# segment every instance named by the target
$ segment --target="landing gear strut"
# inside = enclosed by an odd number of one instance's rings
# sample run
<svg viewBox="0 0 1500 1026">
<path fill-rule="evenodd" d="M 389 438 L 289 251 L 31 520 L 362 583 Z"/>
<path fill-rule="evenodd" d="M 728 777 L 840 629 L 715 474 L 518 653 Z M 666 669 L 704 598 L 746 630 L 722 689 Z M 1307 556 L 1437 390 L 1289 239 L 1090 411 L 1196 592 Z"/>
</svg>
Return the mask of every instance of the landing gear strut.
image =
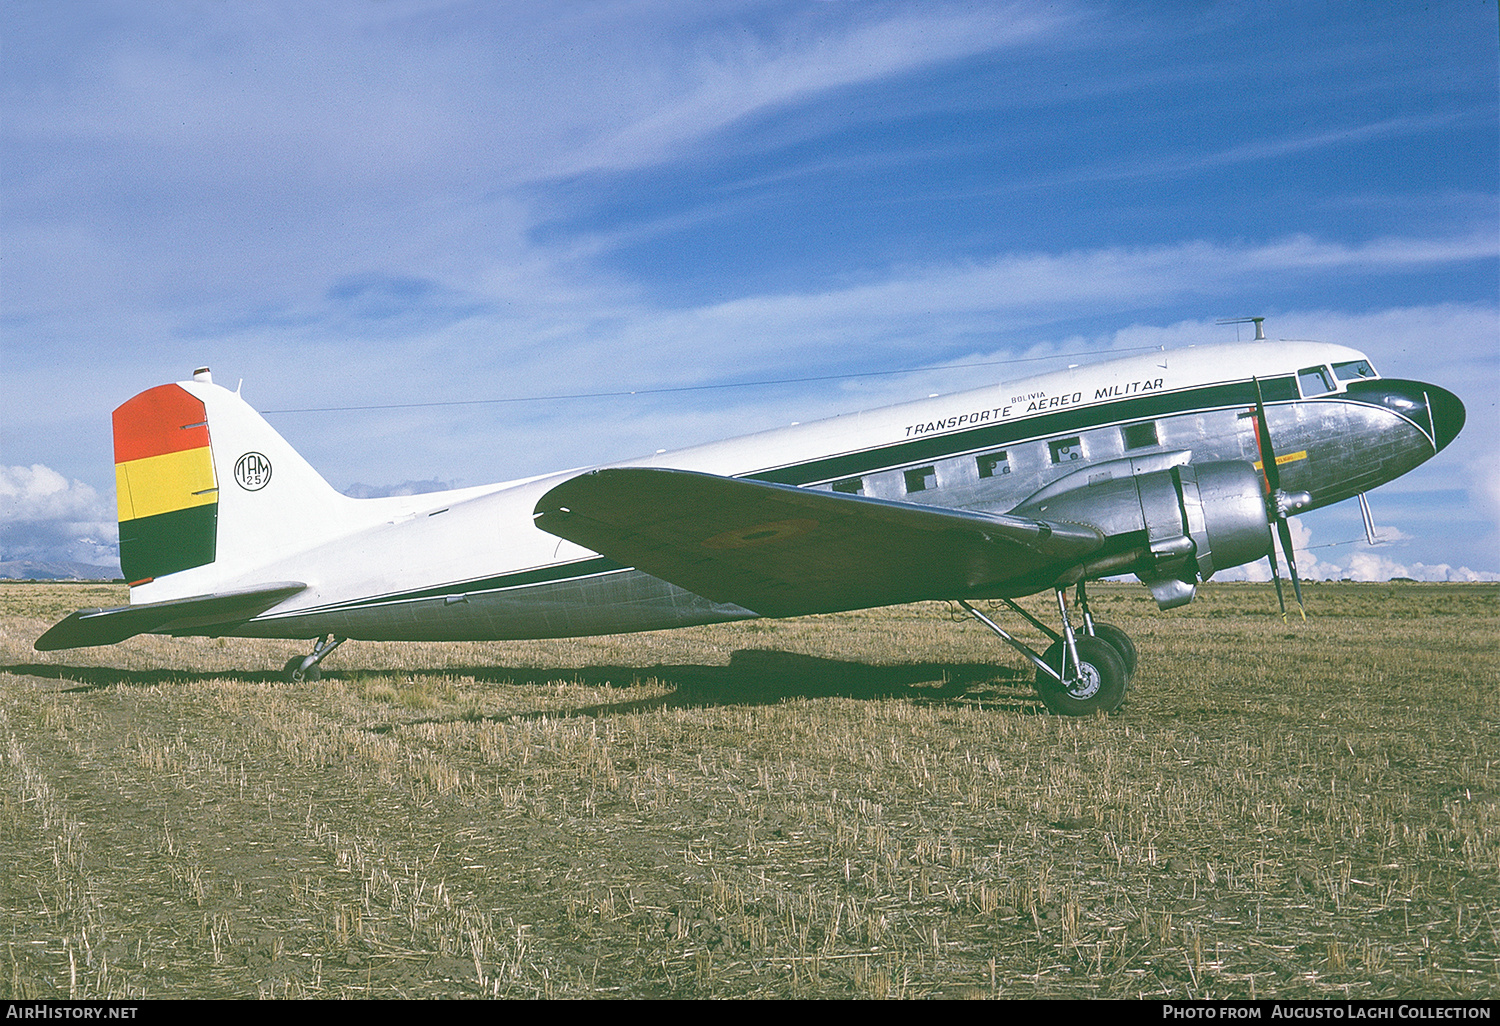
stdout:
<svg viewBox="0 0 1500 1026">
<path fill-rule="evenodd" d="M 1095 624 L 1089 611 L 1084 583 L 1078 582 L 1076 603 L 1082 616 L 1082 630 L 1075 630 L 1070 617 L 1065 588 L 1054 589 L 1063 631 L 1054 631 L 1009 599 L 1001 600 L 1054 641 L 1043 656 L 1018 640 L 964 600 L 958 602 L 962 608 L 1036 666 L 1035 687 L 1044 704 L 1054 713 L 1076 716 L 1115 711 L 1122 702 L 1136 663 L 1136 651 L 1126 632 L 1107 624 Z"/>
<path fill-rule="evenodd" d="M 326 638 L 316 643 L 313 652 L 305 657 L 294 657 L 286 663 L 283 671 L 288 682 L 295 683 L 318 681 L 321 676 L 319 665 L 324 658 L 331 653 L 347 639 L 329 634 Z"/>
<path fill-rule="evenodd" d="M 1124 666 L 1127 689 L 1132 679 L 1138 662 L 1137 650 L 1128 634 L 1117 626 L 1095 622 L 1089 610 L 1085 582 L 1079 581 L 1076 587 L 1076 604 L 1083 616 L 1085 633 L 1104 641 L 1116 650 Z"/>
</svg>

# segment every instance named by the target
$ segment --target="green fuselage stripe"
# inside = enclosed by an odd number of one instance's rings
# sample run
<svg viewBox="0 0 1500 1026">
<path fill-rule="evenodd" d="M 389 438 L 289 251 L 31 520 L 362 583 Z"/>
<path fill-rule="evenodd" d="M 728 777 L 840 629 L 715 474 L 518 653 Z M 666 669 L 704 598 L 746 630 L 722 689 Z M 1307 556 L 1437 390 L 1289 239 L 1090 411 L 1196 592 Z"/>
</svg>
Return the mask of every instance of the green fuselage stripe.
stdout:
<svg viewBox="0 0 1500 1026">
<path fill-rule="evenodd" d="M 929 434 L 881 447 L 746 474 L 749 479 L 775 483 L 797 485 L 847 478 L 885 469 L 929 462 L 960 453 L 1000 447 L 1039 436 L 1077 433 L 1113 423 L 1200 412 L 1210 409 L 1238 406 L 1254 407 L 1256 397 L 1254 382 L 1246 381 L 1147 395 L 995 423 L 972 429 Z M 1267 402 L 1299 399 L 1293 377 L 1266 378 L 1260 383 Z"/>
</svg>

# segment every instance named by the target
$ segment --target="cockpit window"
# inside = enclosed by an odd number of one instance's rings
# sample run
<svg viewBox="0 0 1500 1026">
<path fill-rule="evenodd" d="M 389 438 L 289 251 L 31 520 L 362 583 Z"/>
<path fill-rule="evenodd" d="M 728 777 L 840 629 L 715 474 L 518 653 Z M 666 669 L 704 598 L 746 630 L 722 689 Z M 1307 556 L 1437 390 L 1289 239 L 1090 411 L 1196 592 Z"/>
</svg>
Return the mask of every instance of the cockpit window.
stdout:
<svg viewBox="0 0 1500 1026">
<path fill-rule="evenodd" d="M 1301 392 L 1304 397 L 1323 394 L 1333 391 L 1336 386 L 1327 368 L 1322 365 L 1298 370 L 1298 381 Z"/>
<path fill-rule="evenodd" d="M 1347 381 L 1365 378 L 1373 378 L 1378 377 L 1367 360 L 1358 360 L 1333 364 L 1335 374 L 1340 381 Z"/>
</svg>

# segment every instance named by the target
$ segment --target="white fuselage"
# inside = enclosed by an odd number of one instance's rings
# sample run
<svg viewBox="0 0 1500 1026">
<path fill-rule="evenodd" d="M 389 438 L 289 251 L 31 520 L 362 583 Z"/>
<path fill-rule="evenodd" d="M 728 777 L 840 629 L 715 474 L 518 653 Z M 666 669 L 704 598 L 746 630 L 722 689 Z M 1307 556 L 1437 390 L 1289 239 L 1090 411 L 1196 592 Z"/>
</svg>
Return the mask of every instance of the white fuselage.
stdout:
<svg viewBox="0 0 1500 1026">
<path fill-rule="evenodd" d="M 1258 460 L 1252 425 L 1243 416 L 1250 379 L 1281 382 L 1265 403 L 1279 446 L 1296 457 L 1281 470 L 1292 486 L 1312 493 L 1314 506 L 1340 500 L 1406 471 L 1437 450 L 1431 427 L 1371 403 L 1342 402 L 1347 384 L 1328 369 L 1364 361 L 1355 350 L 1316 342 L 1184 348 L 1078 367 L 1003 384 L 773 430 L 613 464 L 685 470 L 841 491 L 936 506 L 1003 513 L 1047 485 L 1098 462 L 1164 453 L 1177 460 Z M 207 403 L 220 489 L 219 559 L 133 588 L 132 603 L 157 602 L 281 581 L 303 582 L 307 588 L 234 632 L 250 635 L 409 638 L 503 638 L 582 635 L 675 626 L 751 616 L 752 611 L 699 598 L 537 529 L 532 519 L 539 497 L 580 470 L 468 489 L 362 501 L 336 494 L 287 447 L 268 454 L 289 491 L 281 497 L 235 489 L 236 435 L 270 430 L 238 397 L 208 383 L 186 382 L 181 386 Z M 1364 472 L 1354 468 L 1350 436 L 1395 431 L 1409 451 Z M 1297 391 L 1298 371 L 1323 367 L 1335 387 L 1316 396 Z M 1339 482 L 1362 473 L 1369 479 L 1346 488 Z"/>
</svg>

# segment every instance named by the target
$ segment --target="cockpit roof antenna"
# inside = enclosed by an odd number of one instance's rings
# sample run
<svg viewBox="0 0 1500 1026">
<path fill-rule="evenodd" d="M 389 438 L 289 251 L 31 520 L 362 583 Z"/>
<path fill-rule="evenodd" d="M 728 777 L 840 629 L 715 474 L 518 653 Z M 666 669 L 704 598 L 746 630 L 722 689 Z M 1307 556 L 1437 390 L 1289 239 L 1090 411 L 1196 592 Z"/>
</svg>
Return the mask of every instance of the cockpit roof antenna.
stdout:
<svg viewBox="0 0 1500 1026">
<path fill-rule="evenodd" d="M 1252 323 L 1255 325 L 1255 341 L 1264 341 L 1266 337 L 1263 328 L 1263 323 L 1265 319 L 1262 315 L 1254 317 L 1247 317 L 1224 319 L 1219 320 L 1215 323 L 1222 325 Z"/>
</svg>

